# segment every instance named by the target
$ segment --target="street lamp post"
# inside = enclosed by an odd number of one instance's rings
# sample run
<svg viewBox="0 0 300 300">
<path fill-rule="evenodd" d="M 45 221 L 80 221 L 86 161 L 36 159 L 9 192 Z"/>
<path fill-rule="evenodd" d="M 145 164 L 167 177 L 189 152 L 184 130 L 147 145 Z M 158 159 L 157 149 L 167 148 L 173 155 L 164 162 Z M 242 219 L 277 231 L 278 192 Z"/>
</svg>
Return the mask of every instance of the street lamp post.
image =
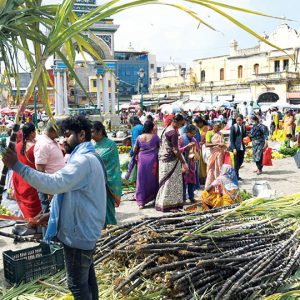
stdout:
<svg viewBox="0 0 300 300">
<path fill-rule="evenodd" d="M 37 102 L 38 98 L 37 95 L 37 91 L 35 87 L 34 92 L 34 122 L 35 128 L 38 128 L 37 119 Z"/>
<path fill-rule="evenodd" d="M 120 108 L 119 93 L 119 87 L 120 81 L 118 77 L 116 77 L 115 81 L 116 85 L 117 101 L 117 114 L 121 113 L 120 112 Z"/>
<path fill-rule="evenodd" d="M 138 72 L 138 80 L 139 78 L 138 84 L 139 92 L 141 96 L 140 101 L 140 107 L 143 112 L 143 87 L 145 72 L 143 68 L 139 68 L 141 69 Z"/>
<path fill-rule="evenodd" d="M 210 85 L 211 99 L 211 105 L 213 105 L 213 96 L 212 91 L 214 83 L 213 81 L 210 81 L 209 85 Z"/>
</svg>

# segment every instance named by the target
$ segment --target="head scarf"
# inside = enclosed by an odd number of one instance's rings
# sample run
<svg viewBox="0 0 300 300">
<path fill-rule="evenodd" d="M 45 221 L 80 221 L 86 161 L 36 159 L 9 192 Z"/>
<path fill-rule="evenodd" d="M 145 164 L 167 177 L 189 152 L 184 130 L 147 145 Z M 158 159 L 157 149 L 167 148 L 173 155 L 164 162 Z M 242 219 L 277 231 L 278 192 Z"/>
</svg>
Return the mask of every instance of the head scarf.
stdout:
<svg viewBox="0 0 300 300">
<path fill-rule="evenodd" d="M 217 178 L 225 188 L 225 189 L 231 191 L 229 190 L 239 189 L 238 184 L 238 180 L 235 172 L 231 165 L 225 164 L 224 163 L 221 169 L 220 176 Z"/>
</svg>

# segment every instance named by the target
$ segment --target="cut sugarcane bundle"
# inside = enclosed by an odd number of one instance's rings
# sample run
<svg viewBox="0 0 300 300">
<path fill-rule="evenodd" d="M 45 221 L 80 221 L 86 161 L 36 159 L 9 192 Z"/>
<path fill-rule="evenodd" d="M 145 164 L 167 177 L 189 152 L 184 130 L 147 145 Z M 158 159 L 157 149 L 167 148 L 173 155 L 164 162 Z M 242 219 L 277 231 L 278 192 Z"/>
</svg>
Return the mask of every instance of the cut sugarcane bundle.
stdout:
<svg viewBox="0 0 300 300">
<path fill-rule="evenodd" d="M 283 295 L 299 295 L 300 281 L 300 268 L 299 264 L 300 250 L 300 194 L 284 197 L 273 199 L 249 199 L 241 204 L 212 210 L 208 212 L 187 213 L 164 215 L 160 217 L 153 217 L 131 223 L 113 227 L 105 231 L 97 244 L 95 256 L 95 264 L 99 287 L 99 298 L 111 300 L 116 299 L 182 299 L 186 300 L 199 299 L 264 299 L 273 293 L 276 300 Z M 45 286 L 37 283 L 36 287 L 45 291 Z M 65 279 L 61 279 L 58 283 L 65 283 Z"/>
</svg>

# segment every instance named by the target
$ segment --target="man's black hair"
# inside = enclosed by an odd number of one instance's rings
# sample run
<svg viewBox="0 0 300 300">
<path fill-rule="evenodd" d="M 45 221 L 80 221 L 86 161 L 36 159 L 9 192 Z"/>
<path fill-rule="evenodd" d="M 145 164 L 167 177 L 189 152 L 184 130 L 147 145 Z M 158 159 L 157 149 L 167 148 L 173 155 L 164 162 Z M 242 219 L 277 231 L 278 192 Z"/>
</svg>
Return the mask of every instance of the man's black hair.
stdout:
<svg viewBox="0 0 300 300">
<path fill-rule="evenodd" d="M 184 115 L 178 114 L 176 114 L 173 120 L 176 122 L 179 122 L 185 120 L 183 116 Z"/>
<path fill-rule="evenodd" d="M 196 126 L 191 124 L 190 124 L 185 128 L 185 132 L 188 133 L 190 133 L 196 131 Z"/>
<path fill-rule="evenodd" d="M 139 118 L 137 117 L 139 116 L 133 116 L 129 119 L 129 123 L 133 126 L 137 126 L 135 125 L 141 124 L 141 122 Z"/>
<path fill-rule="evenodd" d="M 154 120 L 153 116 L 151 115 L 147 115 L 147 120 L 153 122 Z"/>
<path fill-rule="evenodd" d="M 71 116 L 66 119 L 62 121 L 60 127 L 63 133 L 68 130 L 73 131 L 77 134 L 82 130 L 86 131 L 85 132 L 85 139 L 86 141 L 90 141 L 91 139 L 91 133 L 92 125 L 90 121 L 86 118 L 84 116 L 76 115 L 75 116 Z"/>
<path fill-rule="evenodd" d="M 203 123 L 203 125 L 207 125 L 207 121 L 203 118 L 200 116 L 196 116 L 194 119 L 194 121 L 196 124 Z"/>
</svg>

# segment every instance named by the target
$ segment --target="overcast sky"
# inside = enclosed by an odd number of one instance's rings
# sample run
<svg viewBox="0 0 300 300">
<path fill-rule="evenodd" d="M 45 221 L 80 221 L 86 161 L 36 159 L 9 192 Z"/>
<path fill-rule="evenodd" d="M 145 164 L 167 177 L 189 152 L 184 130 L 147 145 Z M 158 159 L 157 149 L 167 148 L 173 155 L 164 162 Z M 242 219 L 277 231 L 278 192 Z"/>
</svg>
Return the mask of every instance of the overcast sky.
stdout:
<svg viewBox="0 0 300 300">
<path fill-rule="evenodd" d="M 115 36 L 115 50 L 127 50 L 130 42 L 135 50 L 146 50 L 156 55 L 157 61 L 169 62 L 169 61 L 190 63 L 194 59 L 210 56 L 225 54 L 229 52 L 229 44 L 232 39 L 236 39 L 241 47 L 251 47 L 256 44 L 257 39 L 244 32 L 228 21 L 219 15 L 198 5 L 192 5 L 181 0 L 175 2 L 195 11 L 203 19 L 215 27 L 218 31 L 213 31 L 202 25 L 198 28 L 198 22 L 190 16 L 185 13 L 174 8 L 160 5 L 149 5 L 124 11 L 114 16 L 114 23 L 121 25 Z M 229 4 L 260 11 L 274 16 L 290 18 L 296 22 L 288 22 L 290 26 L 300 31 L 300 0 L 224 0 L 221 2 Z M 235 17 L 259 33 L 270 33 L 279 25 L 281 21 L 252 15 L 234 12 L 227 10 Z M 48 3 L 59 2 L 58 0 L 44 0 Z"/>
</svg>

